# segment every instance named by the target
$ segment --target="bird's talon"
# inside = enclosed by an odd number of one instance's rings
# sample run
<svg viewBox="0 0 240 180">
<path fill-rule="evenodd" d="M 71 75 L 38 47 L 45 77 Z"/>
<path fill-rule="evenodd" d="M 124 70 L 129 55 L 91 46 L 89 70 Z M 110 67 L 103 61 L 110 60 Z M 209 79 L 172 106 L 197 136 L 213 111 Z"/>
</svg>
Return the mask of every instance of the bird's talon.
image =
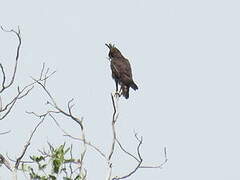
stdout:
<svg viewBox="0 0 240 180">
<path fill-rule="evenodd" d="M 121 93 L 117 91 L 115 93 L 115 97 L 120 97 L 121 95 Z"/>
</svg>

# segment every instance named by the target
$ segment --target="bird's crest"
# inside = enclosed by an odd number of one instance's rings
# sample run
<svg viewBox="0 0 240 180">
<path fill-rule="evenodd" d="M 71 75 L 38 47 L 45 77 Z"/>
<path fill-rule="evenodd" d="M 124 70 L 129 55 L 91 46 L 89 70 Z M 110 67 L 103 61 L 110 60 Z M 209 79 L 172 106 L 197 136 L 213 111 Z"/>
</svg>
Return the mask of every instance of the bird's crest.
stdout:
<svg viewBox="0 0 240 180">
<path fill-rule="evenodd" d="M 114 43 L 113 46 L 110 42 L 109 44 L 105 43 L 105 44 L 109 49 L 109 58 L 114 58 L 119 57 L 117 58 L 123 57 L 124 58 L 119 49 L 115 47 Z"/>
<path fill-rule="evenodd" d="M 106 46 L 111 50 L 113 48 L 115 48 L 115 44 L 112 45 L 110 42 L 109 44 L 105 43 Z"/>
</svg>

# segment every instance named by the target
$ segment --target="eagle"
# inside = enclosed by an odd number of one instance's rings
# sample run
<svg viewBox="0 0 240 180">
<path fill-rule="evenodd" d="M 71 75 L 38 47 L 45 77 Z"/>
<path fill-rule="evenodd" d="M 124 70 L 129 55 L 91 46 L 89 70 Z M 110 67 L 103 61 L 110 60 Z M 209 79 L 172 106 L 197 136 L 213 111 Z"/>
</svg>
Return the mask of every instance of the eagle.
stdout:
<svg viewBox="0 0 240 180">
<path fill-rule="evenodd" d="M 129 98 L 129 89 L 130 87 L 135 90 L 139 89 L 138 88 L 138 87 L 133 80 L 131 66 L 129 62 L 114 45 L 110 44 L 104 44 L 109 48 L 109 52 L 108 54 L 110 61 L 110 65 L 112 72 L 112 77 L 115 81 L 116 85 L 116 92 L 118 92 L 118 85 L 122 86 L 121 87 L 120 91 L 121 91 L 123 96 L 127 99 Z"/>
</svg>

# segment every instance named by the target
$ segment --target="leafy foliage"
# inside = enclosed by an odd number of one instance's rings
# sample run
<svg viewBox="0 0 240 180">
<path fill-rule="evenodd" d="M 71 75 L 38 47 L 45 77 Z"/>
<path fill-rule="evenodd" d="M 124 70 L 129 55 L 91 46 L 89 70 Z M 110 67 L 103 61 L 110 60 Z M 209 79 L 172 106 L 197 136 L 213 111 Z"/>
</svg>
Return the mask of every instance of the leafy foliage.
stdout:
<svg viewBox="0 0 240 180">
<path fill-rule="evenodd" d="M 23 162 L 22 166 L 22 170 L 28 174 L 30 178 L 30 179 L 39 180 L 55 180 L 59 179 L 68 180 L 85 180 L 86 178 L 86 174 L 79 174 L 79 160 L 72 157 L 72 146 L 67 148 L 65 143 L 55 148 L 49 143 L 48 142 L 49 149 L 46 153 L 45 149 L 44 151 L 40 151 L 42 155 L 36 156 L 37 155 L 29 156 L 33 163 L 24 164 Z"/>
</svg>

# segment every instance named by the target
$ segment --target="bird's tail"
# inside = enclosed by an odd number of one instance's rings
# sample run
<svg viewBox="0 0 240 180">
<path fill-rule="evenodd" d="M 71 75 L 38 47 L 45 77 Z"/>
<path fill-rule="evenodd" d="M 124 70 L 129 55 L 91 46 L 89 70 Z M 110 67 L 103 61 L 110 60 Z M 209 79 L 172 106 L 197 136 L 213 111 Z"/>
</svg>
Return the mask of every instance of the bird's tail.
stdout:
<svg viewBox="0 0 240 180">
<path fill-rule="evenodd" d="M 130 87 L 134 89 L 135 90 L 139 89 L 138 88 L 138 87 L 132 80 L 132 84 L 131 82 Z"/>
<path fill-rule="evenodd" d="M 124 85 L 120 88 L 122 88 L 122 94 L 127 100 L 129 97 L 129 87 L 125 85 Z"/>
</svg>

